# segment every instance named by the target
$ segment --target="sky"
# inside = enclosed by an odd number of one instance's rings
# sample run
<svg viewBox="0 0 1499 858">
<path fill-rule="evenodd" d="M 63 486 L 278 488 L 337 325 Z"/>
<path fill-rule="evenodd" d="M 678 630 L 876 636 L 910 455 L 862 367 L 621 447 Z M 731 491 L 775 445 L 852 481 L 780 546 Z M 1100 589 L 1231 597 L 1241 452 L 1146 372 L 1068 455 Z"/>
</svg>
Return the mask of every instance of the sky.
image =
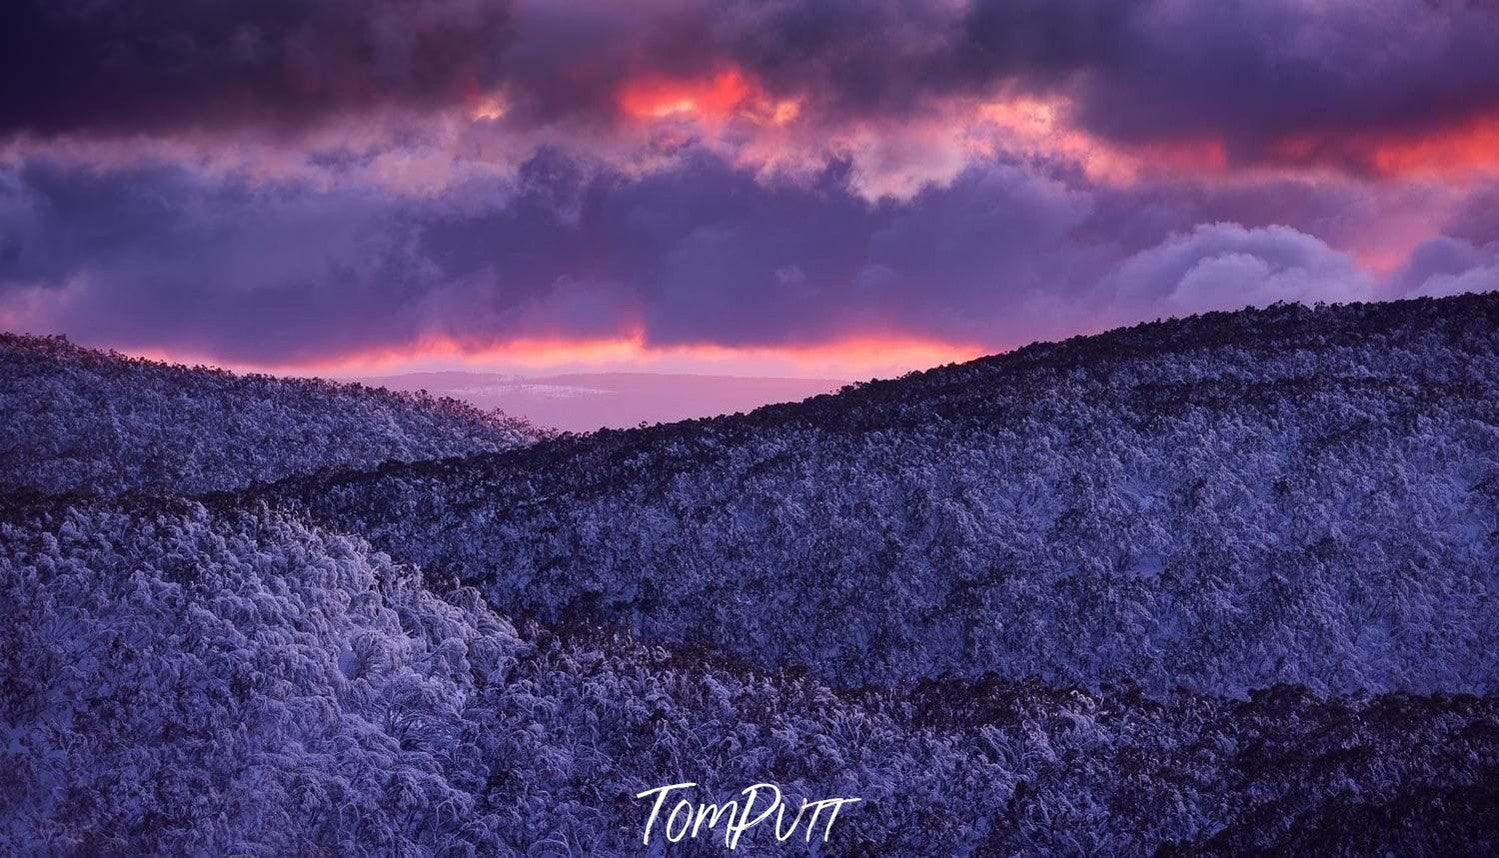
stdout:
<svg viewBox="0 0 1499 858">
<path fill-rule="evenodd" d="M 1376 300 L 1499 289 L 1499 5 L 1478 0 L 1255 0 L 821 2 L 378 0 L 158 0 L 10 0 L 0 11 L 0 326 L 156 357 L 283 372 L 342 374 L 461 368 L 530 373 L 619 370 L 845 378 L 886 375 L 1155 318 L 1286 301 Z"/>
</svg>

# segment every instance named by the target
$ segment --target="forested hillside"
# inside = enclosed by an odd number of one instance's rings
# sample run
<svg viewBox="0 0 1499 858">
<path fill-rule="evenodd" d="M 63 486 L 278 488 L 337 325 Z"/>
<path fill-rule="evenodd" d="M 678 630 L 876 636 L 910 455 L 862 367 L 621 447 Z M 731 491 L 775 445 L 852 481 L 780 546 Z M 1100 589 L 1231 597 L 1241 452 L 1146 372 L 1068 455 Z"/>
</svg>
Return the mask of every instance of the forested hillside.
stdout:
<svg viewBox="0 0 1499 858">
<path fill-rule="evenodd" d="M 939 677 L 1037 677 L 1052 684 L 1130 682 L 1159 694 L 1176 687 L 1236 695 L 1285 681 L 1321 692 L 1499 690 L 1499 295 L 1437 300 L 1311 308 L 1284 305 L 1146 325 L 934 370 L 748 415 L 558 440 L 504 454 L 283 483 L 262 496 L 334 529 L 363 535 L 396 558 L 477 586 L 499 610 L 549 623 L 625 629 L 651 643 L 701 646 L 769 668 L 802 665 L 834 684 L 896 686 Z"/>
<path fill-rule="evenodd" d="M 367 854 L 638 854 L 647 808 L 635 793 L 691 779 L 725 801 L 747 784 L 772 780 L 794 797 L 861 796 L 822 854 L 1143 854 L 1160 848 L 1237 854 L 1247 850 L 1477 854 L 1499 847 L 1493 807 L 1499 766 L 1499 705 L 1493 698 L 1381 696 L 1318 701 L 1303 690 L 1276 687 L 1240 702 L 1181 693 L 1153 703 L 1129 692 L 1088 693 L 1032 683 L 922 683 L 889 691 L 839 692 L 809 678 L 735 668 L 703 653 L 660 650 L 612 635 L 559 635 L 498 616 L 472 588 L 432 588 L 363 544 L 266 511 L 212 513 L 193 503 L 141 499 L 125 504 L 43 502 L 9 505 L 0 529 L 1 720 L 9 737 L 0 759 L 0 851 L 9 854 L 303 854 L 362 851 Z M 787 846 L 757 828 L 738 847 L 747 854 L 784 854 Z M 721 854 L 722 843 L 706 836 L 671 854 Z"/>
<path fill-rule="evenodd" d="M 522 421 L 487 413 L 457 401 L 309 379 L 287 379 L 173 365 L 77 347 L 58 337 L 31 337 L 0 333 L 0 464 L 0 490 L 76 491 L 114 493 L 135 490 L 186 494 L 239 487 L 330 467 L 367 467 L 391 460 L 418 460 L 502 450 L 533 441 L 537 432 Z"/>
<path fill-rule="evenodd" d="M 1499 842 L 1499 295 L 1431 301 L 1219 313 L 1050 344 L 729 418 L 533 441 L 531 430 L 452 403 L 361 389 L 128 361 L 49 339 L 4 338 L 0 587 L 0 854 L 628 854 L 640 852 L 649 790 L 690 780 L 719 802 L 758 782 L 776 783 L 791 800 L 859 796 L 817 855 L 1042 854 L 1494 854 Z M 738 852 L 785 854 L 769 827 L 747 833 Z M 677 843 L 669 854 L 722 854 L 721 838 Z"/>
</svg>

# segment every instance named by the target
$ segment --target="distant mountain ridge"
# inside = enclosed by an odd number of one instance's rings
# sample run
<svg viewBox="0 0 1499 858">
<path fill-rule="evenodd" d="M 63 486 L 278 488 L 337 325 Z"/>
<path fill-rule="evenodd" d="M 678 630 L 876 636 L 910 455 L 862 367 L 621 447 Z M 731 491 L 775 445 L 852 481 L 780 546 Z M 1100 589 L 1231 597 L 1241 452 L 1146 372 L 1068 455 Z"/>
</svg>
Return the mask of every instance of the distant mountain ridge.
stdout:
<svg viewBox="0 0 1499 858">
<path fill-rule="evenodd" d="M 0 458 L 0 487 L 46 491 L 150 491 L 187 494 L 236 488 L 328 467 L 367 467 L 391 460 L 414 460 L 507 449 L 534 441 L 541 434 L 527 423 L 456 401 L 312 379 L 289 379 L 170 364 L 79 347 L 60 337 L 37 337 L 0 333 Z"/>
<path fill-rule="evenodd" d="M 723 376 L 676 373 L 636 373 L 624 372 L 578 373 L 534 377 L 458 371 L 438 371 L 355 379 L 367 385 L 410 391 L 424 389 L 433 394 L 451 396 L 484 408 L 499 408 L 509 414 L 521 416 L 538 425 L 565 431 L 588 432 L 605 427 L 618 429 L 747 411 L 771 403 L 798 401 L 839 388 L 846 382 L 824 379 Z"/>
<path fill-rule="evenodd" d="M 704 646 L 766 666 L 805 665 L 832 683 L 895 685 L 941 676 L 1037 676 L 1054 683 L 1134 682 L 1159 691 L 1181 686 L 1231 695 L 1285 681 L 1327 691 L 1499 691 L 1499 379 L 1499 295 L 1311 309 L 1289 305 L 1151 324 L 932 370 L 746 415 L 549 442 L 509 453 L 285 483 L 262 495 L 338 530 L 361 534 L 397 558 L 480 587 L 496 607 L 518 617 L 628 629 L 648 641 Z"/>
</svg>

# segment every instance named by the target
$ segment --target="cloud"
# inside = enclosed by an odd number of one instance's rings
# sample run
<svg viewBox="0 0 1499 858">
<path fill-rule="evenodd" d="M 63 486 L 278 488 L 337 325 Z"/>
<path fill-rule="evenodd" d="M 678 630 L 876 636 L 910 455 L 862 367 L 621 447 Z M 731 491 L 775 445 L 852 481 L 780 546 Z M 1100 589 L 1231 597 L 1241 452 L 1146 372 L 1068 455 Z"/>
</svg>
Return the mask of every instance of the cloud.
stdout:
<svg viewBox="0 0 1499 858">
<path fill-rule="evenodd" d="M 1086 64 L 1078 98 L 1083 123 L 1118 139 L 1201 134 L 1220 135 L 1245 148 L 1294 134 L 1439 126 L 1499 107 L 1499 66 L 1490 47 L 1499 31 L 1499 12 L 1487 4 L 1388 0 L 1384 2 L 1274 0 L 1260 3 L 1136 3 L 1111 41 L 1112 53 L 1095 52 Z"/>
<path fill-rule="evenodd" d="M 1122 320 L 1147 317 L 1152 310 L 1159 315 L 1185 315 L 1215 310 L 1239 309 L 1247 305 L 1262 306 L 1279 301 L 1310 303 L 1369 300 L 1376 296 L 1376 283 L 1349 258 L 1314 237 L 1284 226 L 1249 229 L 1234 223 L 1203 224 L 1126 259 L 1106 281 L 1115 294 L 1116 310 Z"/>
<path fill-rule="evenodd" d="M 176 0 L 144 4 L 115 0 L 17 0 L 0 13 L 0 133 L 49 136 L 69 132 L 100 134 L 161 134 L 197 129 L 260 127 L 285 132 L 346 112 L 460 102 L 499 78 L 511 21 L 508 5 L 480 0 L 374 0 L 289 0 L 275 3 L 191 2 Z"/>
<path fill-rule="evenodd" d="M 909 200 L 871 203 L 858 194 L 847 162 L 830 162 L 814 181 L 769 180 L 706 151 L 686 153 L 670 168 L 632 176 L 545 149 L 509 179 L 484 181 L 436 198 L 403 198 L 356 189 L 221 181 L 174 168 L 96 174 L 36 165 L 6 175 L 0 221 L 16 225 L 0 264 L 0 304 L 38 330 L 61 330 L 91 342 L 182 351 L 242 362 L 298 362 L 439 337 L 475 348 L 521 338 L 587 339 L 640 334 L 650 346 L 790 347 L 880 335 L 1003 346 L 1044 334 L 1065 334 L 1078 317 L 1066 304 L 1108 265 L 1106 255 L 1070 237 L 1091 210 L 1091 195 L 1005 162 L 972 167 L 947 186 L 929 188 Z"/>
<path fill-rule="evenodd" d="M 1436 0 L 1267 0 L 1258 3 L 1096 2 L 1089 0 L 984 0 L 914 3 L 891 0 L 722 4 L 705 0 L 649 0 L 628 4 L 553 3 L 540 0 L 294 1 L 272 4 L 17 0 L 0 17 L 0 136 L 170 136 L 216 130 L 286 136 L 330 121 L 364 126 L 389 110 L 424 115 L 455 110 L 513 136 L 551 127 L 594 128 L 582 138 L 599 145 L 641 120 L 670 123 L 682 115 L 732 124 L 727 135 L 780 140 L 786 123 L 806 129 L 806 140 L 875 129 L 888 140 L 928 122 L 970 122 L 982 104 L 1027 96 L 1055 105 L 1067 125 L 1117 146 L 1192 145 L 1233 162 L 1334 163 L 1357 169 L 1408 169 L 1461 156 L 1492 164 L 1492 142 L 1499 138 L 1499 10 L 1490 4 Z M 393 140 L 411 129 L 398 123 L 388 130 Z"/>
<path fill-rule="evenodd" d="M 632 171 L 561 149 L 543 147 L 510 173 L 472 177 L 440 194 L 404 195 L 356 182 L 258 181 L 170 165 L 91 172 L 39 161 L 0 172 L 0 321 L 12 328 L 68 334 L 86 342 L 244 364 L 303 366 L 371 354 L 401 354 L 435 342 L 454 352 L 482 353 L 520 342 L 575 344 L 623 341 L 643 349 L 806 350 L 840 342 L 942 344 L 996 350 L 1152 318 L 1279 301 L 1346 301 L 1474 288 L 1492 279 L 1495 246 L 1453 237 L 1420 245 L 1394 276 L 1383 278 L 1322 236 L 1377 234 L 1381 213 L 1420 199 L 1355 182 L 1285 181 L 1216 187 L 1156 182 L 1115 189 L 1051 163 L 997 156 L 967 164 L 955 177 L 905 196 L 871 200 L 860 190 L 855 162 L 831 157 L 815 171 L 764 173 L 709 147 L 688 144 L 646 170 Z"/>
<path fill-rule="evenodd" d="M 1442 230 L 1445 234 L 1464 239 L 1478 245 L 1499 242 L 1499 183 L 1490 182 L 1477 187 L 1465 195 L 1461 203 L 1446 221 Z"/>
<path fill-rule="evenodd" d="M 1446 236 L 1439 236 L 1423 243 L 1415 249 L 1406 265 L 1392 279 L 1392 289 L 1402 297 L 1442 297 L 1472 292 L 1485 292 L 1499 289 L 1499 242 L 1478 245 L 1468 240 Z"/>
<path fill-rule="evenodd" d="M 0 300 L 27 306 L 26 328 L 71 332 L 98 341 L 145 346 L 171 345 L 212 353 L 300 354 L 349 348 L 369 340 L 399 341 L 415 332 L 408 307 L 435 286 L 431 265 L 412 253 L 413 230 L 383 200 L 359 191 L 310 193 L 303 189 L 267 189 L 207 181 L 175 168 L 93 174 L 36 167 L 10 176 L 0 205 L 18 224 L 15 250 L 0 261 Z"/>
<path fill-rule="evenodd" d="M 931 0 L 580 3 L 551 0 L 288 0 L 272 3 L 21 0 L 0 6 L 0 324 L 69 333 L 91 342 L 266 364 L 309 362 L 436 341 L 461 352 L 521 341 L 628 341 L 647 348 L 787 349 L 897 339 L 998 349 L 1146 318 L 1284 300 L 1351 300 L 1491 287 L 1495 268 L 1495 185 L 1478 175 L 1499 170 L 1499 11 L 1490 4 L 1418 0 L 1269 0 L 1259 3 Z"/>
</svg>

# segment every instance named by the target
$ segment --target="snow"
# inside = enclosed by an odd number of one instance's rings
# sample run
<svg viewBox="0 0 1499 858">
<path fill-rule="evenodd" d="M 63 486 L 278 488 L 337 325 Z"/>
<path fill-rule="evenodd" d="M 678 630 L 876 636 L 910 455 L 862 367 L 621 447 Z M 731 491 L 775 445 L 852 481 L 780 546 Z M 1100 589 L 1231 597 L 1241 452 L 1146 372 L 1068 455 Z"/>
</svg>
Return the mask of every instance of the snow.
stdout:
<svg viewBox="0 0 1499 858">
<path fill-rule="evenodd" d="M 164 364 L 78 348 L 61 339 L 0 334 L 0 411 L 8 418 L 0 426 L 0 488 L 119 493 L 130 490 L 187 493 L 232 489 L 331 467 L 366 467 L 392 460 L 413 460 L 505 450 L 534 441 L 541 434 L 522 422 L 451 400 L 306 379 L 283 379 Z"/>
<path fill-rule="evenodd" d="M 134 362 L 48 340 L 0 339 L 0 758 L 0 854 L 638 854 L 650 808 L 634 797 L 665 784 L 698 783 L 694 801 L 724 802 L 754 783 L 774 783 L 789 803 L 858 796 L 818 854 L 1144 854 L 1148 853 L 1489 854 L 1499 850 L 1499 626 L 1499 297 L 1321 308 L 1281 307 L 1143 326 L 936 370 L 743 416 L 537 442 L 525 428 L 439 400 Z M 749 831 L 736 852 L 782 855 L 773 833 Z M 708 839 L 674 845 L 669 854 L 721 854 Z"/>
</svg>

